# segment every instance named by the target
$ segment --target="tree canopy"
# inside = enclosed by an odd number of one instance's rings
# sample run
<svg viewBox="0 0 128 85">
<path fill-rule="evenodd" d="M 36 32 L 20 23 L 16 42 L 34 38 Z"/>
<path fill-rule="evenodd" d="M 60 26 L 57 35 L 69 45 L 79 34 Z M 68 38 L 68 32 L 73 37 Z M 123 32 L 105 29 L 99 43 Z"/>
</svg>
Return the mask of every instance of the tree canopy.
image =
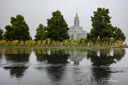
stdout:
<svg viewBox="0 0 128 85">
<path fill-rule="evenodd" d="M 3 38 L 3 31 L 0 27 L 0 40 L 4 39 Z"/>
<path fill-rule="evenodd" d="M 47 38 L 50 38 L 52 40 L 56 40 L 63 41 L 65 39 L 69 39 L 68 31 L 69 29 L 67 24 L 63 17 L 63 15 L 61 15 L 61 12 L 57 10 L 58 11 L 56 11 L 52 13 L 52 17 L 49 19 L 47 19 L 47 36 L 46 34 Z"/>
<path fill-rule="evenodd" d="M 35 40 L 42 40 L 46 39 L 46 27 L 44 25 L 40 24 L 39 24 L 38 28 L 36 30 Z"/>
<path fill-rule="evenodd" d="M 112 39 L 117 40 L 121 40 L 125 41 L 125 37 L 126 38 L 124 34 L 121 30 L 120 28 L 114 27 L 111 25 L 111 20 L 110 22 L 111 17 L 107 14 L 109 14 L 109 9 L 102 8 L 98 8 L 97 11 L 94 11 L 94 16 L 91 16 L 92 26 L 93 27 L 90 32 L 90 33 L 87 34 L 87 38 L 90 40 L 94 41 L 98 40 L 105 41 L 110 41 Z"/>
<path fill-rule="evenodd" d="M 120 28 L 116 27 L 114 27 L 114 39 L 117 40 L 121 40 L 119 41 L 123 40 L 123 42 L 126 38 L 124 34 Z"/>
<path fill-rule="evenodd" d="M 6 31 L 4 35 L 4 39 L 7 40 L 12 40 L 10 41 L 15 40 L 30 40 L 31 38 L 29 31 L 29 28 L 27 24 L 24 20 L 24 17 L 22 15 L 18 15 L 15 17 L 11 17 L 11 22 L 10 20 L 11 25 L 9 25 L 5 26 Z"/>
</svg>

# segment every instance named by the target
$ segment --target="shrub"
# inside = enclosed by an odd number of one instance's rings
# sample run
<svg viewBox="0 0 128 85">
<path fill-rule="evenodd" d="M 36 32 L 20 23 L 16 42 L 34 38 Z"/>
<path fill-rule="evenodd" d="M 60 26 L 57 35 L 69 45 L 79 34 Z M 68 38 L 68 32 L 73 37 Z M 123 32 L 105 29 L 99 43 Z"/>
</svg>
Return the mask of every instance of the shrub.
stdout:
<svg viewBox="0 0 128 85">
<path fill-rule="evenodd" d="M 8 42 L 8 46 L 12 46 L 12 41 L 8 41 L 7 44 Z"/>
<path fill-rule="evenodd" d="M 70 47 L 73 47 L 74 45 L 74 40 L 70 40 Z"/>
<path fill-rule="evenodd" d="M 6 42 L 7 41 L 4 40 L 0 41 L 0 46 L 5 46 Z"/>
<path fill-rule="evenodd" d="M 41 47 L 41 45 L 42 41 L 40 40 L 37 41 L 37 46 L 40 47 Z"/>
<path fill-rule="evenodd" d="M 51 41 L 49 40 L 47 40 L 47 47 L 50 47 Z"/>
<path fill-rule="evenodd" d="M 28 39 L 26 42 L 25 40 L 25 45 L 27 48 L 30 44 Z"/>
<path fill-rule="evenodd" d="M 36 45 L 36 41 L 32 40 L 31 42 L 31 46 L 35 47 Z"/>
<path fill-rule="evenodd" d="M 80 40 L 76 40 L 76 46 L 80 46 Z"/>
<path fill-rule="evenodd" d="M 24 46 L 26 44 L 24 42 L 26 41 L 19 41 L 19 46 Z"/>
<path fill-rule="evenodd" d="M 68 43 L 69 45 L 68 40 L 65 40 L 64 42 L 64 46 L 67 47 L 68 47 Z"/>
<path fill-rule="evenodd" d="M 53 40 L 51 44 L 52 47 L 55 47 L 55 41 Z"/>
<path fill-rule="evenodd" d="M 61 42 L 60 41 L 56 41 L 56 47 L 60 47 L 61 46 Z"/>
<path fill-rule="evenodd" d="M 89 47 L 93 46 L 92 45 L 92 41 L 89 41 Z"/>
<path fill-rule="evenodd" d="M 43 40 L 42 42 L 42 46 L 45 47 L 46 45 L 46 40 Z"/>
<path fill-rule="evenodd" d="M 14 40 L 13 42 L 12 40 L 12 46 L 18 46 L 19 45 L 19 41 L 18 40 Z M 9 43 L 8 44 L 9 46 Z"/>
<path fill-rule="evenodd" d="M 82 40 L 81 42 L 81 46 L 85 46 L 85 40 Z"/>
</svg>

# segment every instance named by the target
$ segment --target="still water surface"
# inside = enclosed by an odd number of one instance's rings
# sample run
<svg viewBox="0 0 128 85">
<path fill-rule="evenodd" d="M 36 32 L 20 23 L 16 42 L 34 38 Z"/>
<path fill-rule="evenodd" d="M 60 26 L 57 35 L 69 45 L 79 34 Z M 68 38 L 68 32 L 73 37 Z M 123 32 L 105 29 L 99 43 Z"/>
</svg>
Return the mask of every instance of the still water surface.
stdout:
<svg viewBox="0 0 128 85">
<path fill-rule="evenodd" d="M 34 49 L 26 48 L 28 49 L 22 48 L 0 48 L 0 85 L 128 85 L 128 49 L 119 48 L 107 49 Z"/>
</svg>

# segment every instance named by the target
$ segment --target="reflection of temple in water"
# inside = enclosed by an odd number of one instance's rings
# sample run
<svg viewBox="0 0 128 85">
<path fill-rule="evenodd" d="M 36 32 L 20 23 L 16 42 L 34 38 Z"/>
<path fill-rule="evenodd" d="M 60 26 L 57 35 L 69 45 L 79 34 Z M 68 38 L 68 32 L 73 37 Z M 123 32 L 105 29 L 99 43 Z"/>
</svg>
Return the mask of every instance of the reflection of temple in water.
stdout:
<svg viewBox="0 0 128 85">
<path fill-rule="evenodd" d="M 84 59 L 87 55 L 87 53 L 84 49 L 83 51 L 79 49 L 73 49 L 69 51 L 70 56 L 69 59 L 74 62 L 74 64 L 78 65 L 80 61 Z"/>
</svg>

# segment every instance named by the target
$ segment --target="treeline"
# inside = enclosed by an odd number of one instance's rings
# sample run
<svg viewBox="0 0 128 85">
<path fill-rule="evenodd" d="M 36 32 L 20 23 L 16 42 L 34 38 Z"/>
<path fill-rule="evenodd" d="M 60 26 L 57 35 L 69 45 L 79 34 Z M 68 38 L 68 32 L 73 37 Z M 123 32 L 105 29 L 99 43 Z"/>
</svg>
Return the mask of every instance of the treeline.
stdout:
<svg viewBox="0 0 128 85">
<path fill-rule="evenodd" d="M 52 13 L 52 17 L 49 19 L 47 19 L 47 27 L 42 24 L 39 24 L 39 26 L 36 30 L 37 32 L 35 36 L 35 39 L 33 40 L 43 40 L 47 39 L 54 40 L 64 41 L 62 40 L 68 39 L 70 38 L 68 34 L 68 31 L 69 29 L 67 24 L 63 17 L 63 16 L 60 11 L 56 10 L 58 11 L 56 11 Z M 28 40 L 32 40 L 32 39 L 29 32 L 29 27 L 25 21 L 23 16 L 22 15 L 18 15 L 15 17 L 11 17 L 11 22 L 10 20 L 11 25 L 9 25 L 5 26 L 5 30 L 6 30 L 4 33 L 2 29 L 0 29 L 0 40 L 12 41 L 15 40 L 21 41 L 24 40 L 24 41 Z"/>
<path fill-rule="evenodd" d="M 56 10 L 58 11 L 53 12 L 51 18 L 47 19 L 47 26 L 42 25 L 44 24 L 39 24 L 39 25 L 36 30 L 35 41 L 33 41 L 30 35 L 29 31 L 29 27 L 25 21 L 23 16 L 22 15 L 18 15 L 15 17 L 11 17 L 11 22 L 10 20 L 11 25 L 4 26 L 6 31 L 4 33 L 2 29 L 0 29 L 0 40 L 3 40 L 2 43 L 5 39 L 7 43 L 8 42 L 12 42 L 17 40 L 18 42 L 25 41 L 25 44 L 29 40 L 33 42 L 36 42 L 41 41 L 42 44 L 42 41 L 49 41 L 47 40 L 59 42 L 64 42 L 65 40 L 70 39 L 68 32 L 69 29 L 67 24 L 63 16 L 60 11 Z M 124 34 L 120 28 L 112 26 L 111 21 L 110 22 L 111 17 L 107 14 L 109 14 L 109 9 L 102 8 L 98 8 L 97 11 L 94 11 L 94 16 L 91 16 L 92 26 L 91 32 L 86 35 L 88 36 L 83 39 L 88 42 L 90 41 L 94 43 L 101 42 L 114 42 L 121 41 L 121 42 L 125 41 L 126 38 Z M 69 41 L 71 40 L 67 40 Z"/>
</svg>

